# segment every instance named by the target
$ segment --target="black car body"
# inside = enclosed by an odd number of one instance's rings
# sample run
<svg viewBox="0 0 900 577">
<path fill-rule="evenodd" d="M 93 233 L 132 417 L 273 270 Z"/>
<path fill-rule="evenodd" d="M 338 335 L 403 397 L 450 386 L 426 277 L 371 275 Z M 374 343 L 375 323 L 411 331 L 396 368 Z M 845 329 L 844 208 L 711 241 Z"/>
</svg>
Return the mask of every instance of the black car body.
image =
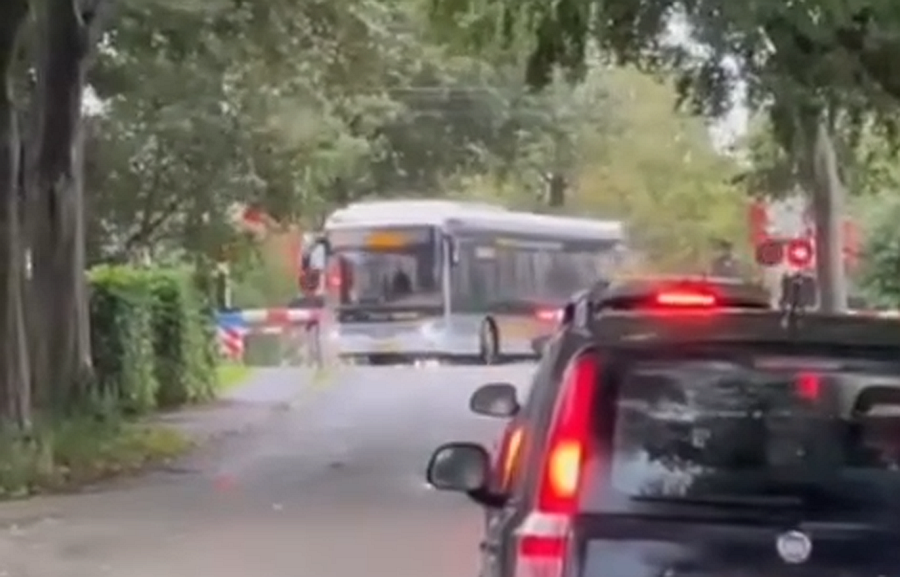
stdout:
<svg viewBox="0 0 900 577">
<path fill-rule="evenodd" d="M 774 310 L 742 288 L 697 289 L 697 283 L 654 291 L 651 285 L 608 290 L 580 314 L 569 314 L 564 327 L 549 342 L 527 399 L 515 410 L 497 402 L 485 413 L 510 416 L 523 431 L 512 458 L 504 454 L 501 484 L 485 450 L 470 444 L 448 444 L 437 451 L 429 468 L 429 480 L 439 488 L 463 490 L 489 510 L 482 548 L 482 577 L 832 576 L 862 577 L 895 574 L 900 570 L 900 355 L 900 332 L 894 320 Z"/>
</svg>

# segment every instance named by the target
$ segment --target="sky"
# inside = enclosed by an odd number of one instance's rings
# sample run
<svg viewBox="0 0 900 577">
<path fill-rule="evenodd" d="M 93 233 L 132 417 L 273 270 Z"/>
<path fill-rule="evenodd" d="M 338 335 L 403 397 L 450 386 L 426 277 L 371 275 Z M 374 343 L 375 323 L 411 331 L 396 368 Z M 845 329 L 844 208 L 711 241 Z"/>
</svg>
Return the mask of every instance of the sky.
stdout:
<svg viewBox="0 0 900 577">
<path fill-rule="evenodd" d="M 745 87 L 739 85 L 732 96 L 734 105 L 726 116 L 720 120 L 713 123 L 710 127 L 710 134 L 714 144 L 718 150 L 725 152 L 747 132 L 749 120 L 749 111 L 745 105 Z M 670 21 L 667 42 L 686 48 L 691 53 L 701 54 L 703 50 L 691 37 L 689 24 L 682 18 L 676 16 Z M 726 62 L 726 66 L 733 68 L 733 63 Z"/>
</svg>

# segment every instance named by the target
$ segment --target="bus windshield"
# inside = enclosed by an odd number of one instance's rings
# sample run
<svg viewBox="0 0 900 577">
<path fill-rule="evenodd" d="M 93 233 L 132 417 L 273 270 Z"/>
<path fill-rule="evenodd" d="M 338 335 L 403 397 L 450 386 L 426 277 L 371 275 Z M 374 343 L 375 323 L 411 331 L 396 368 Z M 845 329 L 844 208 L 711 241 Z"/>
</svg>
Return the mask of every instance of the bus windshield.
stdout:
<svg viewBox="0 0 900 577">
<path fill-rule="evenodd" d="M 442 304 L 441 289 L 441 248 L 440 237 L 433 228 L 428 227 L 402 228 L 367 228 L 333 231 L 329 236 L 333 259 L 337 264 L 340 274 L 339 301 L 342 306 L 436 306 Z"/>
</svg>

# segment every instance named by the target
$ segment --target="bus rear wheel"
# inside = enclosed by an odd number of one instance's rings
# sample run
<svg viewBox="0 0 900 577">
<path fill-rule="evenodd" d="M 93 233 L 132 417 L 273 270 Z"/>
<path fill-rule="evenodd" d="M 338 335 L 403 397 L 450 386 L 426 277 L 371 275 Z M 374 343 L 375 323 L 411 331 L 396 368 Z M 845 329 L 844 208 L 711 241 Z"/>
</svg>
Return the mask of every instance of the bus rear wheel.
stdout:
<svg viewBox="0 0 900 577">
<path fill-rule="evenodd" d="M 496 328 L 494 324 L 491 320 L 486 319 L 482 324 L 480 332 L 479 343 L 479 353 L 482 364 L 487 365 L 493 365 L 498 363 L 499 359 L 499 340 Z"/>
</svg>

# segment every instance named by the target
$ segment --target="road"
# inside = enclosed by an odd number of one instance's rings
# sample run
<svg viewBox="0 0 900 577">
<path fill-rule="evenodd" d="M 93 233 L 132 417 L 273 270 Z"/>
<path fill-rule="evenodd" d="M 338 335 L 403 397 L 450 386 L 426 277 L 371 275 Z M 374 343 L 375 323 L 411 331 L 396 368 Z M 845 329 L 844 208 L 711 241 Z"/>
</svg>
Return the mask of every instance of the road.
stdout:
<svg viewBox="0 0 900 577">
<path fill-rule="evenodd" d="M 493 441 L 501 423 L 468 413 L 467 397 L 480 383 L 502 380 L 526 386 L 533 368 L 523 365 L 506 367 L 376 368 L 344 367 L 316 385 L 302 369 L 264 369 L 255 374 L 252 383 L 237 392 L 230 412 L 219 418 L 247 421 L 255 426 L 214 443 L 170 469 L 81 495 L 45 498 L 0 506 L 0 577 L 194 577 L 205 574 L 221 577 L 301 577 L 418 576 L 450 577 L 475 576 L 481 513 L 461 496 L 437 492 L 424 485 L 423 468 L 432 449 L 445 440 Z"/>
</svg>

